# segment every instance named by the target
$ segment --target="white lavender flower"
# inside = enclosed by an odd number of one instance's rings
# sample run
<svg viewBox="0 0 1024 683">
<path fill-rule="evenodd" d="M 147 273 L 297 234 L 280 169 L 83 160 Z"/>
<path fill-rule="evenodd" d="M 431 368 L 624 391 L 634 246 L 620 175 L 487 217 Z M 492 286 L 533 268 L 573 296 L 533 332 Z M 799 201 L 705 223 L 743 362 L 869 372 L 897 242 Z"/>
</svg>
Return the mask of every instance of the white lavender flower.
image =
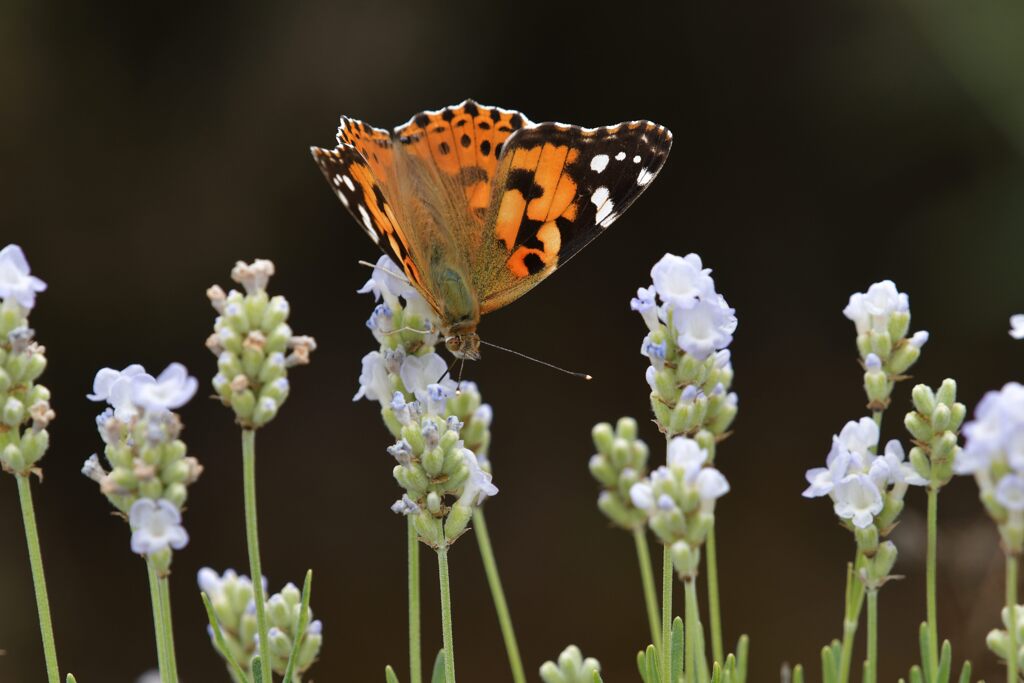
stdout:
<svg viewBox="0 0 1024 683">
<path fill-rule="evenodd" d="M 139 498 L 131 507 L 129 514 L 129 523 L 132 529 L 131 544 L 132 551 L 138 554 L 149 555 L 170 548 L 177 550 L 184 548 L 190 539 L 182 524 L 181 515 L 177 507 L 165 499 L 155 501 L 148 498 Z"/>
<path fill-rule="evenodd" d="M 29 264 L 21 248 L 14 244 L 9 244 L 0 250 L 0 299 L 14 301 L 26 310 L 30 310 L 34 307 L 36 294 L 46 290 L 47 284 L 40 279 L 32 275 Z"/>
</svg>

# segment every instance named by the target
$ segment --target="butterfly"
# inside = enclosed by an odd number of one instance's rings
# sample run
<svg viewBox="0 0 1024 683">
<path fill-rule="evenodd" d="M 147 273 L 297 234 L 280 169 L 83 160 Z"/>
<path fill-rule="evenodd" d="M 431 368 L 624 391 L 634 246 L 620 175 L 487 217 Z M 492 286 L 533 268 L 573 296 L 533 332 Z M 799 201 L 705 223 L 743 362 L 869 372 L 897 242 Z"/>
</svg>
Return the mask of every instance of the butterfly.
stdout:
<svg viewBox="0 0 1024 683">
<path fill-rule="evenodd" d="M 622 215 L 661 170 L 671 147 L 672 135 L 666 128 L 648 121 L 634 121 L 590 129 L 553 122 L 533 123 L 521 113 L 467 100 L 455 106 L 419 113 L 391 132 L 342 115 L 335 149 L 310 148 L 315 160 L 335 194 L 376 244 L 398 265 L 438 316 L 448 349 L 456 358 L 479 359 L 481 342 L 476 330 L 481 316 L 515 301 L 561 266 Z"/>
</svg>

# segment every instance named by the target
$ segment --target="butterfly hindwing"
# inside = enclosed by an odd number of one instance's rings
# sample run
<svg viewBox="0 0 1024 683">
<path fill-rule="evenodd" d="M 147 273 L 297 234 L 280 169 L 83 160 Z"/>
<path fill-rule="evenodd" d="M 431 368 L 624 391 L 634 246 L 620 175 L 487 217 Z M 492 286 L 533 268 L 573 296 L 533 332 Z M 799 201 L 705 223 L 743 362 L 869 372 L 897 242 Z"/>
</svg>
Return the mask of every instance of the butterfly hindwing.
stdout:
<svg viewBox="0 0 1024 683">
<path fill-rule="evenodd" d="M 649 121 L 636 121 L 602 128 L 589 129 L 555 123 L 544 123 L 521 128 L 506 141 L 494 180 L 486 223 L 491 231 L 474 267 L 482 314 L 505 305 L 522 295 L 578 252 L 618 218 L 646 188 L 664 165 L 671 145 L 671 132 Z"/>
</svg>

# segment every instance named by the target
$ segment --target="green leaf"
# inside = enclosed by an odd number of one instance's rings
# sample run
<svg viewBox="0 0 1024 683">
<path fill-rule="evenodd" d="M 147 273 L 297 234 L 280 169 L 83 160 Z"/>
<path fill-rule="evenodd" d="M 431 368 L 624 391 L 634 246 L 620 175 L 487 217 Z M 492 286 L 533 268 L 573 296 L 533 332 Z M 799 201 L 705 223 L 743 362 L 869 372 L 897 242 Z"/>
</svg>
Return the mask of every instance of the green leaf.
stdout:
<svg viewBox="0 0 1024 683">
<path fill-rule="evenodd" d="M 76 679 L 73 674 L 68 673 L 66 680 L 66 683 L 77 683 Z"/>
<path fill-rule="evenodd" d="M 950 642 L 946 639 L 943 643 L 939 660 L 939 667 L 936 680 L 940 683 L 949 683 L 952 670 L 952 655 Z"/>
<path fill-rule="evenodd" d="M 649 683 L 657 683 L 661 680 L 660 663 L 660 657 L 657 650 L 654 645 L 649 645 L 646 653 L 647 679 Z"/>
<path fill-rule="evenodd" d="M 682 619 L 677 616 L 672 624 L 671 635 L 671 681 L 674 683 L 682 679 L 683 674 L 684 646 L 684 627 Z"/>
<path fill-rule="evenodd" d="M 736 648 L 737 676 L 737 683 L 746 683 L 748 670 L 750 638 L 744 633 L 739 639 Z"/>
<path fill-rule="evenodd" d="M 302 644 L 309 621 L 309 609 L 312 575 L 312 570 L 307 570 L 304 583 L 301 599 L 301 609 L 296 634 L 289 657 L 285 674 L 282 680 L 288 682 L 293 681 L 300 645 Z"/>
<path fill-rule="evenodd" d="M 962 668 L 958 681 L 961 683 L 970 683 L 971 676 L 972 672 L 972 666 L 970 661 L 965 661 Z"/>
<path fill-rule="evenodd" d="M 801 664 L 797 664 L 793 670 L 792 679 L 792 683 L 804 683 L 804 672 L 803 668 Z"/>
<path fill-rule="evenodd" d="M 387 665 L 385 671 L 386 683 L 400 683 L 398 678 L 394 671 L 390 665 Z"/>
<path fill-rule="evenodd" d="M 214 613 L 212 605 L 206 593 L 202 592 L 201 597 L 208 616 L 208 620 L 214 636 L 214 642 L 215 648 L 227 663 L 229 668 L 239 682 L 245 683 L 249 683 L 250 680 L 241 667 L 228 650 L 222 631 Z"/>
<path fill-rule="evenodd" d="M 431 678 L 431 683 L 445 683 L 445 652 L 443 647 L 438 653 L 433 666 Z"/>
<path fill-rule="evenodd" d="M 910 671 L 910 683 L 924 683 L 924 677 L 922 671 L 920 667 L 914 664 Z"/>
<path fill-rule="evenodd" d="M 254 680 L 258 681 L 262 679 L 262 662 L 259 655 L 253 657 L 251 664 L 251 668 Z"/>
<path fill-rule="evenodd" d="M 718 661 L 714 662 L 712 670 L 711 683 L 722 683 L 722 669 Z"/>
<path fill-rule="evenodd" d="M 821 659 L 822 677 L 823 683 L 836 683 L 837 677 L 837 671 L 838 667 L 833 658 L 833 649 L 829 646 L 824 646 L 821 651 Z"/>
<path fill-rule="evenodd" d="M 921 657 L 921 666 L 924 677 L 924 681 L 928 683 L 936 683 L 935 672 L 930 669 L 929 653 L 930 651 L 930 641 L 927 622 L 922 622 L 919 629 L 919 646 Z"/>
<path fill-rule="evenodd" d="M 598 671 L 594 671 L 593 683 L 603 683 L 603 679 Z"/>
</svg>

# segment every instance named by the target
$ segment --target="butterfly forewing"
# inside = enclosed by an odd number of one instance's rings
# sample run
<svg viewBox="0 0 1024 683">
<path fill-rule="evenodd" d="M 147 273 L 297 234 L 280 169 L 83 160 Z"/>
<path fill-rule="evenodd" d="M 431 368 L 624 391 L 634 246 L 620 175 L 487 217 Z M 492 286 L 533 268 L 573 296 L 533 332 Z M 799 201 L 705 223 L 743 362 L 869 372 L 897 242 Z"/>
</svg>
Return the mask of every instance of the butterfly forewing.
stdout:
<svg viewBox="0 0 1024 683">
<path fill-rule="evenodd" d="M 662 168 L 671 146 L 671 133 L 665 128 L 644 120 L 602 128 L 588 129 L 556 123 L 543 123 L 523 128 L 507 139 L 493 186 L 487 222 L 493 239 L 478 252 L 480 263 L 474 267 L 483 313 L 513 302 L 570 258 L 615 221 L 644 190 Z"/>
</svg>

